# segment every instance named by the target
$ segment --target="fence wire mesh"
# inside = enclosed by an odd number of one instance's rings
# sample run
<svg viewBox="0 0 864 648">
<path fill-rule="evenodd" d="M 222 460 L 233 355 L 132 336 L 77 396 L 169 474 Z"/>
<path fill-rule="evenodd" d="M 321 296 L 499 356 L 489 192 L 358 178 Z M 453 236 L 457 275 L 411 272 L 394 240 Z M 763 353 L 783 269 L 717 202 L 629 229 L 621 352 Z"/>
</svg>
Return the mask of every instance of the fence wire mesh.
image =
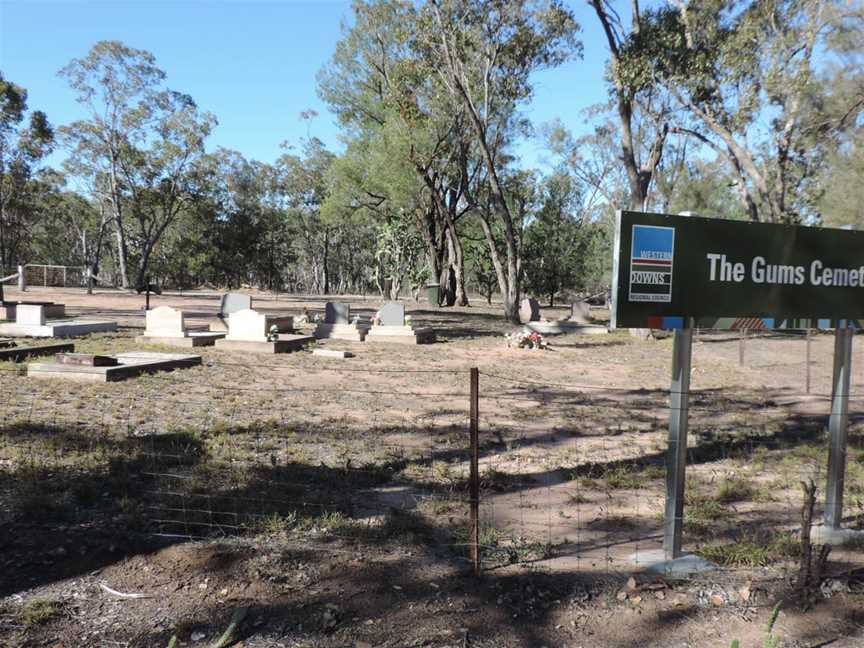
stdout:
<svg viewBox="0 0 864 648">
<path fill-rule="evenodd" d="M 137 534 L 190 539 L 276 534 L 320 551 L 350 551 L 353 542 L 418 542 L 468 566 L 470 449 L 468 371 L 433 368 L 412 370 L 281 364 L 279 359 L 237 361 L 209 357 L 201 368 L 144 376 L 124 383 L 90 384 L 29 380 L 8 363 L 0 372 L 3 394 L 0 453 L 2 522 L 36 521 L 60 530 L 69 525 L 113 525 Z M 665 489 L 669 393 L 665 375 L 640 372 L 631 346 L 609 347 L 609 368 L 628 367 L 630 388 L 579 380 L 579 371 L 547 381 L 521 364 L 481 370 L 479 398 L 480 554 L 485 571 L 522 563 L 605 573 L 634 570 L 634 559 L 661 548 Z M 805 337 L 788 335 L 748 336 L 740 370 L 732 374 L 699 361 L 707 347 L 735 357 L 741 352 L 735 336 L 701 334 L 694 349 L 683 545 L 725 568 L 795 567 L 802 500 L 801 482 L 811 479 L 823 490 L 827 457 L 826 416 L 830 408 L 830 340 L 821 335 L 813 357 L 810 394 L 804 388 Z M 861 396 L 852 397 L 852 431 L 845 492 L 848 527 L 864 527 L 864 446 L 861 441 Z M 860 548 L 834 550 L 833 567 L 841 569 L 863 563 Z M 779 366 L 765 345 L 778 345 L 787 361 Z M 857 363 L 853 392 L 860 395 L 862 363 Z M 749 372 L 769 360 L 769 374 Z"/>
</svg>

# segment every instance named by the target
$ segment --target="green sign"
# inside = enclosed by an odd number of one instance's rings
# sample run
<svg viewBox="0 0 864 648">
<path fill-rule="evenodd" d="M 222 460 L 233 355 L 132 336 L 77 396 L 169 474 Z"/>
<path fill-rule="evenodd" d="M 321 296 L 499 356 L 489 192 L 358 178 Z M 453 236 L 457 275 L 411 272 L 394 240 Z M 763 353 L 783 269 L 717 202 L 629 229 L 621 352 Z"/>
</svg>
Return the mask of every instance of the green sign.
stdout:
<svg viewBox="0 0 864 648">
<path fill-rule="evenodd" d="M 613 278 L 612 327 L 673 329 L 693 325 L 705 328 L 735 329 L 814 328 L 859 327 L 858 319 L 864 321 L 864 232 L 835 229 L 770 224 L 623 211 L 618 213 Z"/>
</svg>

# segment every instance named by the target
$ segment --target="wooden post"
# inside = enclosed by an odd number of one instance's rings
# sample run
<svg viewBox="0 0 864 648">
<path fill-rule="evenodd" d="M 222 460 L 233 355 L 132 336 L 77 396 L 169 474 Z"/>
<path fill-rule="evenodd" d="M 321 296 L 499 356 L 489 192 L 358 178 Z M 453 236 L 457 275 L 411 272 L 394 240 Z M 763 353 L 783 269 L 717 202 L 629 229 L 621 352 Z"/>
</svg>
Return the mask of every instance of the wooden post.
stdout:
<svg viewBox="0 0 864 648">
<path fill-rule="evenodd" d="M 479 504 L 480 498 L 479 479 L 479 370 L 471 367 L 470 374 L 470 470 L 469 487 L 470 509 L 469 532 L 469 556 L 472 563 L 474 574 L 479 576 L 481 571 L 481 561 L 479 541 Z"/>
<path fill-rule="evenodd" d="M 812 331 L 808 328 L 806 331 L 806 367 L 805 390 L 806 394 L 811 394 L 811 349 Z"/>
<path fill-rule="evenodd" d="M 747 332 L 746 329 L 741 329 L 739 332 L 739 366 L 743 367 L 745 363 L 745 348 Z"/>
<path fill-rule="evenodd" d="M 149 311 L 150 309 L 150 286 L 149 277 L 145 277 L 146 289 L 146 297 L 145 310 Z"/>
<path fill-rule="evenodd" d="M 23 265 L 18 265 L 18 287 L 19 291 L 24 292 L 26 291 L 26 287 L 25 266 Z"/>
</svg>

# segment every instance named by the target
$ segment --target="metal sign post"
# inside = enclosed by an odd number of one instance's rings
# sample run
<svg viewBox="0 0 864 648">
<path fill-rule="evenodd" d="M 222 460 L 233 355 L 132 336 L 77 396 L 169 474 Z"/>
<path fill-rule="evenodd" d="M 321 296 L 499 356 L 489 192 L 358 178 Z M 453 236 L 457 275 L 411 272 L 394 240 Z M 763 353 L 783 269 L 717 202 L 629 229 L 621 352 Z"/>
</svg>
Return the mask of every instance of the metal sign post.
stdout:
<svg viewBox="0 0 864 648">
<path fill-rule="evenodd" d="M 692 352 L 692 328 L 683 328 L 674 331 L 673 361 L 671 387 L 670 419 L 668 437 L 666 492 L 666 506 L 664 524 L 663 546 L 665 559 L 672 560 L 681 556 L 685 478 L 687 446 L 690 380 Z"/>
<path fill-rule="evenodd" d="M 852 345 L 855 329 L 837 327 L 835 334 L 835 341 L 831 415 L 829 421 L 829 429 L 830 441 L 824 522 L 829 529 L 839 529 L 842 522 L 843 492 L 846 460 L 848 415 L 852 351 Z"/>
</svg>

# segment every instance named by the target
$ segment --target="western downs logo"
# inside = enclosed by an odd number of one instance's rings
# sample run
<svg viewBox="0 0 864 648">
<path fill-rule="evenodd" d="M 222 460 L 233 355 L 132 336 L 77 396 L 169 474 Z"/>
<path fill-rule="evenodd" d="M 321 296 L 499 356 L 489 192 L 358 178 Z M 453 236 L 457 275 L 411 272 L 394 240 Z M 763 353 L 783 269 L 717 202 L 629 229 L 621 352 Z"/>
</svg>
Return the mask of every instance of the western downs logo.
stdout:
<svg viewBox="0 0 864 648">
<path fill-rule="evenodd" d="M 673 227 L 664 227 L 644 225 L 633 225 L 632 236 L 629 301 L 634 302 L 671 302 L 674 246 L 675 231 Z"/>
</svg>

